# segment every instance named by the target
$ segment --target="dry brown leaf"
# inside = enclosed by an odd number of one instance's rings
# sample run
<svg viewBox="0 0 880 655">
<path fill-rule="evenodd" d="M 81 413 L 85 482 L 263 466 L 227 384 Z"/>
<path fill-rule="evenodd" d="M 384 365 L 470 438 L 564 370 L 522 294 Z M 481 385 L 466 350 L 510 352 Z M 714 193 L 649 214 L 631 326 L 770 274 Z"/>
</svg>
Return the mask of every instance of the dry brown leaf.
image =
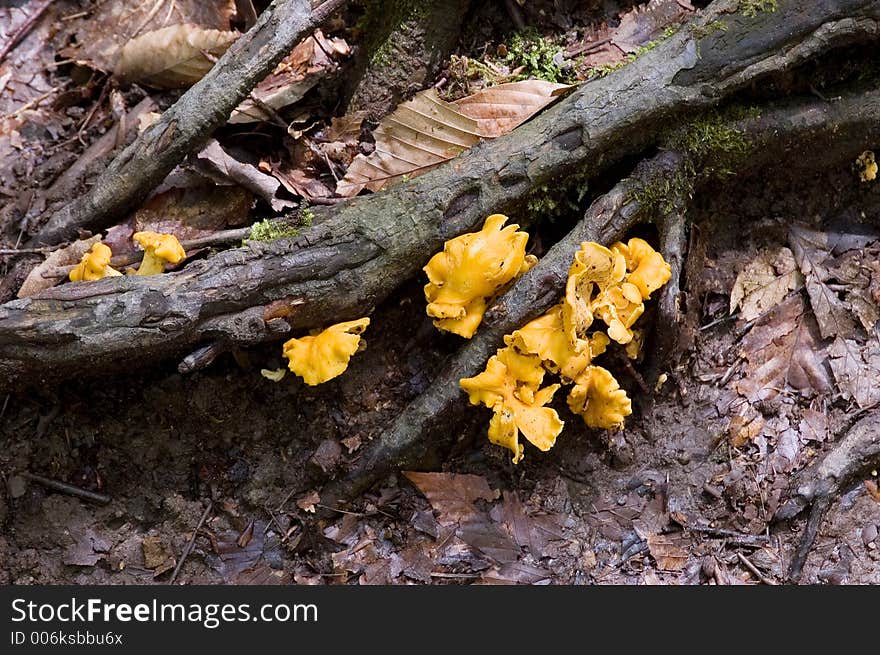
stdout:
<svg viewBox="0 0 880 655">
<path fill-rule="evenodd" d="M 828 437 L 828 417 L 826 413 L 811 409 L 806 409 L 803 413 L 799 428 L 802 439 L 818 442 L 823 442 Z"/>
<path fill-rule="evenodd" d="M 17 297 L 22 298 L 27 297 L 54 286 L 63 279 L 55 276 L 43 277 L 49 273 L 60 267 L 79 263 L 82 257 L 93 245 L 101 240 L 101 236 L 97 235 L 90 238 L 76 241 L 67 246 L 54 251 L 40 264 L 31 270 L 18 292 Z"/>
<path fill-rule="evenodd" d="M 115 76 L 126 82 L 134 82 L 159 88 L 176 88 L 189 86 L 202 78 L 212 67 L 214 63 L 240 35 L 236 32 L 205 29 L 190 23 L 174 25 L 143 34 L 126 43 L 122 50 L 114 71 Z"/>
<path fill-rule="evenodd" d="M 75 44 L 60 51 L 61 56 L 72 58 L 80 64 L 101 70 L 108 73 L 113 71 L 118 60 L 122 47 L 133 38 L 174 24 L 191 23 L 205 29 L 229 30 L 230 21 L 236 12 L 234 0 L 151 0 L 147 2 L 93 2 L 90 11 L 79 17 L 70 17 L 70 28 L 76 36 Z"/>
<path fill-rule="evenodd" d="M 335 38 L 327 39 L 318 29 L 314 35 L 299 43 L 287 57 L 265 78 L 253 89 L 248 98 L 235 109 L 228 122 L 234 124 L 272 119 L 272 112 L 276 112 L 299 101 L 335 65 L 328 52 L 341 59 L 348 50 L 344 40 Z M 318 46 L 319 39 L 323 43 L 329 43 L 333 46 L 328 48 Z"/>
<path fill-rule="evenodd" d="M 819 232 L 800 226 L 795 225 L 790 228 L 788 240 L 799 268 L 804 277 L 811 305 L 823 339 L 838 336 L 851 339 L 856 333 L 856 322 L 851 306 L 839 297 L 838 293 L 829 287 L 828 282 L 833 277 L 828 268 L 831 252 L 842 235 Z"/>
<path fill-rule="evenodd" d="M 479 143 L 482 139 L 500 136 L 526 120 L 555 99 L 559 91 L 568 87 L 535 80 L 526 80 L 487 89 L 453 103 L 442 100 L 434 89 L 424 91 L 402 104 L 390 115 L 384 119 L 374 133 L 375 151 L 369 155 L 358 155 L 337 187 L 337 194 L 344 197 L 354 196 L 365 188 L 375 192 L 407 176 L 413 177 L 424 173 Z"/>
<path fill-rule="evenodd" d="M 552 83 L 542 80 L 525 80 L 523 81 L 503 84 L 483 89 L 454 103 L 464 115 L 476 120 L 479 134 L 485 138 L 494 138 L 508 133 L 557 98 L 573 87 L 568 85 Z"/>
<path fill-rule="evenodd" d="M 151 231 L 174 234 L 179 240 L 189 240 L 208 235 L 227 228 L 243 226 L 248 223 L 250 209 L 253 203 L 253 197 L 250 192 L 238 186 L 210 186 L 204 184 L 185 188 L 175 187 L 160 193 L 152 197 L 134 213 L 134 231 Z"/>
<path fill-rule="evenodd" d="M 810 318 L 804 315 L 804 303 L 800 296 L 795 296 L 776 307 L 762 324 L 756 326 L 742 339 L 742 355 L 749 361 L 745 377 L 736 383 L 736 391 L 752 403 L 775 398 L 786 386 L 808 396 L 829 391 L 832 387 L 830 377 L 824 366 L 825 353 L 813 331 Z"/>
<path fill-rule="evenodd" d="M 874 336 L 863 346 L 853 340 L 837 337 L 828 350 L 830 366 L 838 386 L 844 397 L 854 400 L 861 408 L 872 407 L 880 403 L 880 344 Z"/>
<path fill-rule="evenodd" d="M 484 477 L 470 474 L 430 473 L 407 471 L 403 474 L 425 495 L 432 506 L 439 514 L 438 520 L 441 525 L 456 524 L 478 512 L 474 504 L 476 500 L 494 501 L 497 497 L 497 492 L 492 491 Z"/>
<path fill-rule="evenodd" d="M 803 282 L 803 278 L 798 269 L 792 252 L 787 248 L 782 248 L 774 252 L 763 251 L 738 274 L 730 298 L 730 312 L 733 313 L 737 308 L 741 309 L 741 318 L 746 321 L 751 321 L 778 304 L 793 290 L 799 287 Z"/>
<path fill-rule="evenodd" d="M 667 27 L 683 22 L 694 9 L 689 3 L 684 3 L 680 0 L 652 0 L 645 6 L 637 6 L 622 16 L 619 26 L 616 30 L 611 42 L 626 53 L 635 53 L 641 47 L 660 36 Z"/>
<path fill-rule="evenodd" d="M 846 252 L 835 260 L 828 268 L 829 273 L 846 288 L 843 292 L 843 299 L 866 332 L 870 334 L 880 318 L 880 297 L 875 293 L 878 276 L 880 276 L 880 247 L 876 245 L 870 247 L 858 247 Z"/>
<path fill-rule="evenodd" d="M 660 570 L 676 572 L 683 570 L 688 558 L 688 552 L 681 546 L 686 543 L 686 539 L 680 534 L 648 534 L 646 538 L 649 551 Z"/>
</svg>

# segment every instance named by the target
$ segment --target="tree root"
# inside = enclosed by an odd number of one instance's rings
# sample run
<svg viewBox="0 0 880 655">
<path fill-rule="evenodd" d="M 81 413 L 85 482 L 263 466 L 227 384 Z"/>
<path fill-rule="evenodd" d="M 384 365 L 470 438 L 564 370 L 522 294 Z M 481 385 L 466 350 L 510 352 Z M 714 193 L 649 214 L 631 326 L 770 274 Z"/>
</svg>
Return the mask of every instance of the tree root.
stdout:
<svg viewBox="0 0 880 655">
<path fill-rule="evenodd" d="M 792 582 L 799 582 L 804 565 L 814 543 L 826 513 L 838 496 L 844 492 L 856 481 L 869 475 L 871 471 L 880 467 L 880 411 L 875 410 L 856 422 L 842 439 L 819 461 L 801 472 L 792 485 L 795 495 L 778 510 L 773 518 L 775 522 L 790 520 L 809 507 L 810 511 L 804 533 L 789 567 L 788 576 Z"/>
</svg>

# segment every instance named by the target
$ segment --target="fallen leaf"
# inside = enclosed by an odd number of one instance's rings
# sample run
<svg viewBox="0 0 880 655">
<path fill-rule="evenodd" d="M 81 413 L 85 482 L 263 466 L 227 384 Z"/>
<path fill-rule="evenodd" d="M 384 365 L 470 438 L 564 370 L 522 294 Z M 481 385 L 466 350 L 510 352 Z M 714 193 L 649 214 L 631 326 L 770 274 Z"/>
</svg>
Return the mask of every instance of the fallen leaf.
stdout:
<svg viewBox="0 0 880 655">
<path fill-rule="evenodd" d="M 17 297 L 22 298 L 27 297 L 54 286 L 65 279 L 54 276 L 46 277 L 43 276 L 61 267 L 79 263 L 83 255 L 90 250 L 93 244 L 101 241 L 101 236 L 97 235 L 90 238 L 76 241 L 49 254 L 43 262 L 31 270 L 18 292 Z"/>
<path fill-rule="evenodd" d="M 185 23 L 166 27 L 143 34 L 131 40 L 123 47 L 113 74 L 125 83 L 138 83 L 158 88 L 176 88 L 190 86 L 199 80 L 212 68 L 214 63 L 239 36 L 238 32 L 204 29 L 192 23 Z"/>
<path fill-rule="evenodd" d="M 253 196 L 249 191 L 238 186 L 202 185 L 184 188 L 176 187 L 155 195 L 134 212 L 134 231 L 149 231 L 174 234 L 179 240 L 190 240 L 232 227 L 238 227 L 248 224 L 250 210 L 253 203 Z"/>
<path fill-rule="evenodd" d="M 265 541 L 265 523 L 257 520 L 250 529 L 251 538 L 242 541 L 243 534 L 233 530 L 220 533 L 211 541 L 215 552 L 218 556 L 218 561 L 213 563 L 213 567 L 229 582 L 245 570 L 254 567 L 262 555 Z"/>
<path fill-rule="evenodd" d="M 659 37 L 670 26 L 683 22 L 694 9 L 689 3 L 683 3 L 678 0 L 651 0 L 647 5 L 635 7 L 622 16 L 619 26 L 611 39 L 612 43 L 627 53 L 636 53 L 640 47 Z"/>
<path fill-rule="evenodd" d="M 517 584 L 532 585 L 550 582 L 551 574 L 547 570 L 521 562 L 511 562 L 491 569 L 482 573 L 480 581 L 483 584 Z"/>
<path fill-rule="evenodd" d="M 105 540 L 99 537 L 90 529 L 86 529 L 83 533 L 75 537 L 74 543 L 67 547 L 62 560 L 64 564 L 75 566 L 93 566 L 100 560 L 105 558 L 110 548 L 110 544 Z"/>
<path fill-rule="evenodd" d="M 826 413 L 807 408 L 803 413 L 799 428 L 802 439 L 820 442 L 825 441 L 828 435 L 828 417 Z"/>
<path fill-rule="evenodd" d="M 314 513 L 316 507 L 320 502 L 320 496 L 317 490 L 313 490 L 303 497 L 298 499 L 296 502 L 297 507 L 308 513 Z"/>
<path fill-rule="evenodd" d="M 328 52 L 340 59 L 348 53 L 347 47 L 337 46 L 330 48 L 318 47 L 318 41 L 329 42 L 318 29 L 312 36 L 299 43 L 278 65 L 275 70 L 262 80 L 251 92 L 248 98 L 239 105 L 232 113 L 229 120 L 231 124 L 245 123 L 272 119 L 274 113 L 297 102 L 323 78 L 336 65 Z M 330 42 L 337 42 L 345 43 L 343 39 L 329 39 Z"/>
<path fill-rule="evenodd" d="M 403 474 L 425 495 L 432 506 L 439 514 L 438 520 L 441 525 L 451 525 L 459 523 L 465 518 L 473 516 L 479 510 L 473 505 L 477 500 L 494 501 L 497 497 L 497 492 L 492 491 L 485 479 L 481 476 L 466 474 L 438 473 L 426 473 L 407 471 Z"/>
<path fill-rule="evenodd" d="M 479 143 L 483 139 L 500 136 L 526 120 L 555 99 L 559 91 L 569 87 L 536 80 L 527 80 L 488 88 L 453 103 L 442 100 L 434 88 L 424 91 L 402 104 L 374 130 L 375 150 L 369 155 L 357 155 L 337 188 L 337 194 L 344 197 L 354 196 L 364 188 L 377 191 L 407 176 L 414 177 L 424 173 Z"/>
<path fill-rule="evenodd" d="M 870 408 L 880 403 L 880 354 L 880 344 L 874 336 L 863 345 L 853 340 L 837 337 L 828 350 L 830 366 L 839 389 L 846 398 L 854 400 L 862 408 Z"/>
<path fill-rule="evenodd" d="M 855 337 L 856 325 L 851 308 L 838 296 L 837 292 L 828 287 L 828 282 L 832 276 L 827 267 L 833 245 L 832 239 L 829 234 L 794 225 L 789 230 L 789 242 L 800 270 L 804 277 L 811 305 L 823 339 L 838 336 L 849 338 Z"/>
<path fill-rule="evenodd" d="M 829 274 L 844 286 L 843 300 L 850 310 L 855 315 L 866 332 L 870 334 L 880 318 L 880 300 L 874 292 L 877 278 L 880 273 L 880 248 L 876 245 L 872 247 L 858 247 L 846 252 L 832 262 L 828 268 Z"/>
<path fill-rule="evenodd" d="M 688 551 L 681 547 L 687 543 L 686 537 L 680 534 L 647 534 L 646 539 L 650 553 L 660 570 L 676 572 L 683 570 L 688 558 Z"/>
<path fill-rule="evenodd" d="M 232 182 L 262 198 L 271 205 L 274 210 L 279 211 L 295 206 L 295 202 L 278 198 L 276 194 L 282 186 L 277 179 L 260 171 L 256 166 L 239 161 L 227 153 L 216 140 L 212 139 L 196 156 L 195 168 L 221 183 L 227 183 Z"/>
<path fill-rule="evenodd" d="M 176 561 L 174 554 L 170 547 L 164 541 L 159 535 L 148 535 L 143 538 L 141 545 L 144 561 L 144 568 L 153 570 L 155 578 L 174 568 Z"/>
<path fill-rule="evenodd" d="M 803 284 L 803 278 L 797 267 L 793 254 L 788 248 L 782 248 L 776 251 L 764 251 L 748 264 L 737 276 L 730 298 L 730 313 L 740 308 L 742 321 L 752 321 L 784 300 L 788 293 Z"/>
<path fill-rule="evenodd" d="M 746 374 L 735 386 L 736 391 L 753 403 L 774 398 L 788 386 L 806 396 L 828 392 L 831 388 L 830 377 L 824 366 L 825 353 L 813 331 L 809 317 L 804 314 L 804 304 L 800 296 L 794 296 L 776 307 L 760 325 L 756 325 L 742 340 L 742 354 L 748 362 Z"/>
</svg>

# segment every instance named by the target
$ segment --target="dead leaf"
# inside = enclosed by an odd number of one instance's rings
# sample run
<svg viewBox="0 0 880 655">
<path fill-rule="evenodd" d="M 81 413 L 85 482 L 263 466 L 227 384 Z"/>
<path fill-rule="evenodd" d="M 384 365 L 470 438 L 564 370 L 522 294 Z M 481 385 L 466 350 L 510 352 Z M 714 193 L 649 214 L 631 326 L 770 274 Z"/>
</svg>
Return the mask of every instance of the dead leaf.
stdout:
<svg viewBox="0 0 880 655">
<path fill-rule="evenodd" d="M 880 357 L 880 345 L 875 335 L 863 346 L 853 340 L 838 337 L 829 348 L 830 366 L 838 386 L 844 397 L 854 400 L 861 408 L 870 408 L 880 403 Z"/>
<path fill-rule="evenodd" d="M 235 577 L 233 584 L 238 585 L 277 585 L 288 584 L 288 575 L 282 570 L 273 569 L 266 563 L 260 563 L 254 567 L 250 568 L 244 570 Z"/>
<path fill-rule="evenodd" d="M 482 574 L 480 582 L 483 584 L 522 584 L 526 585 L 545 584 L 550 582 L 551 574 L 547 570 L 521 562 L 512 562 L 490 569 Z"/>
<path fill-rule="evenodd" d="M 508 133 L 573 87 L 566 85 L 553 83 L 542 80 L 524 80 L 494 86 L 483 89 L 454 103 L 461 113 L 477 121 L 477 130 L 483 138 L 494 138 Z"/>
<path fill-rule="evenodd" d="M 740 307 L 742 321 L 752 321 L 784 300 L 788 293 L 803 284 L 803 278 L 798 269 L 792 252 L 787 248 L 782 248 L 776 251 L 763 251 L 738 274 L 730 296 L 730 314 Z"/>
<path fill-rule="evenodd" d="M 489 88 L 453 103 L 442 100 L 435 89 L 425 90 L 401 105 L 380 123 L 374 133 L 375 151 L 369 155 L 358 155 L 337 187 L 337 194 L 344 197 L 354 196 L 364 188 L 377 191 L 407 176 L 414 177 L 424 173 L 479 143 L 482 139 L 495 137 L 505 133 L 526 120 L 555 99 L 558 92 L 567 86 L 533 80 L 526 80 Z"/>
<path fill-rule="evenodd" d="M 152 570 L 155 578 L 174 568 L 176 561 L 173 551 L 170 548 L 159 535 L 149 535 L 144 537 L 141 544 L 144 561 L 144 568 Z"/>
<path fill-rule="evenodd" d="M 827 267 L 833 245 L 831 235 L 795 225 L 789 229 L 789 242 L 800 270 L 804 277 L 811 305 L 818 324 L 820 333 L 823 339 L 838 336 L 849 338 L 855 337 L 856 325 L 851 308 L 827 285 L 832 276 Z"/>
<path fill-rule="evenodd" d="M 211 540 L 219 561 L 214 563 L 214 567 L 227 581 L 231 581 L 245 570 L 253 567 L 262 556 L 265 540 L 265 523 L 257 520 L 250 528 L 251 536 L 244 545 L 240 544 L 243 535 L 236 531 L 226 531 L 217 535 Z"/>
<path fill-rule="evenodd" d="M 232 227 L 239 227 L 248 223 L 250 210 L 253 203 L 253 196 L 249 191 L 238 186 L 202 185 L 184 188 L 176 187 L 153 196 L 134 213 L 134 231 L 151 231 L 174 234 L 179 240 L 190 240 Z"/>
<path fill-rule="evenodd" d="M 536 558 L 547 557 L 550 543 L 564 539 L 562 534 L 561 517 L 552 515 L 530 515 L 520 501 L 516 493 L 505 491 L 503 495 L 503 502 L 492 509 L 491 515 L 493 519 L 504 525 L 517 544 L 526 549 Z"/>
<path fill-rule="evenodd" d="M 880 488 L 876 482 L 872 480 L 865 480 L 864 485 L 869 494 L 875 501 L 880 502 Z"/>
<path fill-rule="evenodd" d="M 59 51 L 62 56 L 74 59 L 77 63 L 111 73 L 118 61 L 122 47 L 131 40 L 143 34 L 176 24 L 187 23 L 196 25 L 203 29 L 229 30 L 231 19 L 236 12 L 234 0 L 153 0 L 149 2 L 95 2 L 83 16 L 73 17 L 69 20 L 70 30 L 75 36 L 73 45 Z"/>
<path fill-rule="evenodd" d="M 676 572 L 683 570 L 688 558 L 688 552 L 681 545 L 686 545 L 687 539 L 679 532 L 678 534 L 647 534 L 646 539 L 650 553 L 660 570 Z"/>
<path fill-rule="evenodd" d="M 248 98 L 239 105 L 230 116 L 229 123 L 234 124 L 245 123 L 273 119 L 273 113 L 296 103 L 324 77 L 335 65 L 334 59 L 341 59 L 349 54 L 349 50 L 344 40 L 335 38 L 327 39 L 319 29 L 312 36 L 299 43 L 277 67 L 253 89 Z M 319 47 L 318 41 L 331 46 Z M 335 55 L 332 59 L 328 54 Z"/>
<path fill-rule="evenodd" d="M 88 239 L 78 240 L 63 248 L 53 251 L 43 262 L 32 269 L 19 290 L 17 296 L 21 298 L 27 297 L 54 286 L 63 279 L 54 276 L 45 278 L 43 273 L 47 274 L 60 267 L 79 263 L 83 255 L 96 243 L 101 241 L 101 236 L 97 235 Z"/>
<path fill-rule="evenodd" d="M 90 529 L 86 529 L 83 533 L 75 537 L 74 543 L 67 547 L 62 560 L 64 564 L 75 566 L 93 566 L 100 560 L 105 558 L 110 548 L 110 544 L 104 539 L 99 537 Z"/>
<path fill-rule="evenodd" d="M 124 44 L 113 74 L 125 83 L 137 83 L 158 88 L 177 88 L 189 86 L 201 79 L 213 66 L 216 61 L 240 35 L 238 32 L 204 29 L 192 23 L 185 23 L 170 26 L 143 34 Z"/>
<path fill-rule="evenodd" d="M 823 442 L 828 437 L 828 417 L 826 413 L 807 408 L 803 413 L 799 428 L 802 439 L 818 442 Z"/>
<path fill-rule="evenodd" d="M 737 392 L 753 403 L 774 398 L 788 386 L 806 396 L 828 392 L 831 388 L 830 377 L 824 366 L 825 353 L 813 331 L 809 317 L 804 314 L 804 304 L 800 296 L 795 296 L 776 307 L 763 323 L 754 327 L 742 340 L 742 354 L 748 362 L 746 375 L 734 385 Z"/>
<path fill-rule="evenodd" d="M 828 266 L 829 274 L 844 285 L 843 300 L 858 319 L 865 331 L 870 334 L 880 318 L 880 300 L 874 290 L 880 269 L 880 248 L 876 245 L 872 247 L 858 247 L 844 253 Z"/>
<path fill-rule="evenodd" d="M 320 502 L 320 496 L 317 490 L 313 490 L 303 497 L 298 499 L 296 502 L 297 507 L 308 513 L 314 513 L 316 507 Z"/>
<path fill-rule="evenodd" d="M 765 424 L 764 418 L 759 415 L 752 415 L 750 412 L 746 414 L 737 414 L 731 417 L 728 428 L 728 432 L 732 445 L 737 448 L 742 447 L 754 440 L 757 436 L 761 434 Z"/>
<path fill-rule="evenodd" d="M 491 489 L 483 476 L 467 474 L 437 473 L 426 473 L 407 471 L 403 474 L 425 495 L 432 506 L 439 513 L 438 522 L 447 526 L 460 523 L 464 518 L 472 517 L 478 510 L 474 505 L 476 500 L 494 501 L 499 495 Z"/>
<path fill-rule="evenodd" d="M 227 153 L 216 140 L 212 139 L 196 156 L 195 168 L 221 183 L 227 183 L 232 182 L 262 198 L 271 205 L 274 210 L 279 211 L 295 206 L 295 202 L 276 197 L 281 185 L 277 179 L 260 171 L 256 166 L 239 161 Z"/>
<path fill-rule="evenodd" d="M 646 5 L 641 7 L 637 6 L 622 16 L 619 26 L 615 32 L 611 42 L 627 53 L 635 53 L 642 46 L 657 38 L 670 26 L 683 22 L 694 9 L 687 4 L 683 4 L 678 0 L 652 0 Z"/>
</svg>

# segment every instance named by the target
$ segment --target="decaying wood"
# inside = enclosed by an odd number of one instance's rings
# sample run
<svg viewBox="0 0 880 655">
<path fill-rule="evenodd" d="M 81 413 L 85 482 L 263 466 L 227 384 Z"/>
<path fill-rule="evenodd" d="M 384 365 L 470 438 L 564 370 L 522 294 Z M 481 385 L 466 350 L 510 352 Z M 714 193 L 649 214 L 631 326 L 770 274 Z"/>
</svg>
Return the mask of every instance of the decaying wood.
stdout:
<svg viewBox="0 0 880 655">
<path fill-rule="evenodd" d="M 313 11 L 308 0 L 276 0 L 260 17 L 256 25 L 229 48 L 207 75 L 194 85 L 131 145 L 122 152 L 101 175 L 88 193 L 56 211 L 37 235 L 36 243 L 53 244 L 76 236 L 78 229 L 102 229 L 125 216 L 125 212 L 144 200 L 149 192 L 159 184 L 172 169 L 207 140 L 215 129 L 225 124 L 231 113 L 294 46 L 322 23 L 334 11 L 344 4 L 346 0 L 327 0 Z"/>
<path fill-rule="evenodd" d="M 650 217 L 661 222 L 661 234 L 667 234 L 666 244 L 682 248 L 684 230 L 681 221 L 689 203 L 689 195 L 676 198 L 671 208 L 645 207 L 639 200 L 646 188 L 664 187 L 693 188 L 701 180 L 691 154 L 669 150 L 640 163 L 633 175 L 617 184 L 610 192 L 596 200 L 572 232 L 559 242 L 491 308 L 476 335 L 454 355 L 433 380 L 431 386 L 408 406 L 391 425 L 382 429 L 360 455 L 356 465 L 345 479 L 330 482 L 321 493 L 323 505 L 336 508 L 346 499 L 354 498 L 393 470 L 415 468 L 425 464 L 433 450 L 441 446 L 452 432 L 456 413 L 466 409 L 468 404 L 459 384 L 460 379 L 478 374 L 496 349 L 503 346 L 503 337 L 552 306 L 561 296 L 573 254 L 584 239 L 607 243 L 621 238 L 640 221 Z M 831 162 L 841 147 L 856 153 L 865 139 L 877 134 L 880 121 L 864 122 L 864 115 L 858 108 L 864 100 L 880 100 L 880 91 L 842 98 L 833 119 L 829 115 L 807 127 L 815 113 L 830 109 L 824 102 L 809 101 L 768 110 L 758 119 L 730 122 L 726 126 L 742 136 L 749 149 L 727 162 L 731 169 L 741 173 L 759 168 L 795 143 L 824 152 Z M 729 153 L 717 152 L 715 161 L 723 161 Z M 754 149 L 775 140 L 775 148 Z M 851 122 L 850 111 L 863 115 Z"/>
<path fill-rule="evenodd" d="M 794 496 L 777 511 L 774 520 L 780 521 L 792 519 L 809 506 L 810 510 L 803 536 L 789 567 L 788 578 L 795 583 L 800 579 L 804 565 L 817 536 L 826 512 L 840 495 L 859 480 L 868 478 L 871 471 L 880 467 L 880 440 L 877 436 L 880 431 L 880 411 L 873 411 L 856 422 L 839 442 L 819 461 L 798 474 L 792 486 L 794 491 Z"/>
<path fill-rule="evenodd" d="M 315 211 L 315 226 L 295 239 L 250 244 L 189 265 L 180 272 L 158 276 L 107 279 L 87 284 L 69 284 L 0 307 L 0 386 L 13 387 L 82 375 L 82 371 L 105 372 L 183 354 L 207 343 L 248 344 L 279 337 L 289 332 L 364 315 L 404 280 L 413 277 L 445 240 L 478 226 L 488 213 L 512 209 L 542 185 L 558 186 L 569 174 L 587 177 L 655 142 L 672 118 L 710 106 L 769 73 L 787 69 L 838 46 L 876 38 L 880 19 L 880 0 L 831 0 L 804 8 L 792 2 L 750 18 L 735 12 L 736 2 L 715 2 L 695 21 L 622 70 L 583 87 L 508 136 L 477 147 L 435 171 L 381 193 Z M 830 105 L 814 100 L 808 111 L 763 116 L 764 125 L 783 121 L 777 144 L 827 129 L 835 123 L 847 123 L 866 147 L 877 120 L 870 101 L 851 99 Z M 293 308 L 287 320 L 263 318 L 263 306 L 286 298 Z M 718 22 L 725 28 L 707 29 Z"/>
</svg>

